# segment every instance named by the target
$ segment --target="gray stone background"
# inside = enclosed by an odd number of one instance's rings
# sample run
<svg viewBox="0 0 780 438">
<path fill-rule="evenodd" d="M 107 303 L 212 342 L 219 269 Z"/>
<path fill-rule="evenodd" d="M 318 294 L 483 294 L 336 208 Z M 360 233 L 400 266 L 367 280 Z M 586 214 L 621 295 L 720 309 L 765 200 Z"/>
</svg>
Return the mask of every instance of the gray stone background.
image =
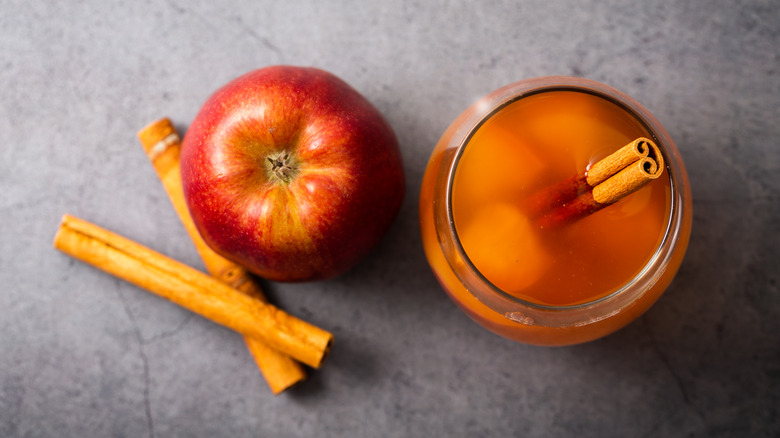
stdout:
<svg viewBox="0 0 780 438">
<path fill-rule="evenodd" d="M 778 436 L 780 432 L 780 248 L 780 4 L 776 1 L 528 1 L 520 2 L 424 1 L 154 2 L 0 1 L 0 437 L 389 436 Z M 539 348 L 509 342 L 476 326 L 447 299 L 429 270 L 421 248 L 416 205 L 424 167 L 434 143 L 454 117 L 479 96 L 517 79 L 563 73 L 603 81 L 637 98 L 663 122 L 686 160 L 694 194 L 694 228 L 688 255 L 669 291 L 648 313 L 618 333 L 590 344 L 564 348 Z M 275 398 L 268 390 L 240 336 L 53 250 L 51 243 L 61 215 L 68 212 L 118 232 L 200 269 L 202 265 L 134 135 L 149 121 L 169 115 L 183 132 L 209 94 L 232 78 L 260 67 L 277 63 L 323 67 L 346 80 L 379 107 L 399 135 L 409 188 L 400 216 L 381 245 L 352 271 L 334 280 L 308 284 L 264 284 L 271 299 L 286 310 L 333 332 L 337 340 L 328 362 L 300 386 Z"/>
</svg>

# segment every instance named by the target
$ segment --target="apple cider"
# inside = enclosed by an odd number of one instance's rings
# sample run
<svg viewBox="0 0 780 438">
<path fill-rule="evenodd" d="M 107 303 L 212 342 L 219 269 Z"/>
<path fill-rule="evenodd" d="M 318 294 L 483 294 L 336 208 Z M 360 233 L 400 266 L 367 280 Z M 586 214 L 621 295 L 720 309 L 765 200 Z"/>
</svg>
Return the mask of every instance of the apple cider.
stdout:
<svg viewBox="0 0 780 438">
<path fill-rule="evenodd" d="M 435 275 L 451 298 L 472 318 L 490 330 L 516 341 L 543 345 L 564 345 L 588 341 L 615 331 L 646 311 L 667 287 L 681 263 L 690 231 L 691 213 L 690 190 L 682 162 L 673 143 L 654 118 L 637 103 L 616 90 L 591 81 L 559 77 L 522 81 L 494 92 L 462 114 L 445 133 L 433 153 L 423 181 L 420 202 L 421 227 L 425 251 Z M 539 224 L 525 207 L 525 200 L 560 181 L 586 172 L 591 165 L 638 137 L 654 138 L 666 157 L 667 173 L 613 205 L 554 229 Z"/>
</svg>

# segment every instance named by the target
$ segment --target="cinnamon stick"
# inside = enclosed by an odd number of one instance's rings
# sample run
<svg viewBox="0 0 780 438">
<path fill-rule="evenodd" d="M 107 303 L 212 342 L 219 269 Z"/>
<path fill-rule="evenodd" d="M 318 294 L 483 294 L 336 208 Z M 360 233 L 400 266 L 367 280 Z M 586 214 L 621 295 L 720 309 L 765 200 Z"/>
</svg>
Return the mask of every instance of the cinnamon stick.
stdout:
<svg viewBox="0 0 780 438">
<path fill-rule="evenodd" d="M 262 341 L 269 346 L 315 368 L 319 368 L 329 351 L 332 340 L 332 334 L 286 313 L 271 305 L 238 291 L 210 276 L 123 237 L 88 222 L 69 215 L 64 215 L 54 240 L 54 248 L 180 305 L 196 313 L 245 335 Z"/>
<path fill-rule="evenodd" d="M 591 166 L 585 174 L 574 176 L 532 197 L 527 207 L 532 216 L 541 216 L 537 220 L 539 226 L 545 228 L 557 227 L 577 220 L 604 208 L 637 191 L 662 174 L 665 167 L 662 153 L 656 144 L 647 138 L 638 138 Z"/>
<path fill-rule="evenodd" d="M 267 301 L 259 285 L 246 269 L 218 254 L 207 245 L 199 233 L 191 217 L 184 197 L 180 169 L 181 137 L 169 119 L 163 118 L 150 123 L 138 132 L 137 136 L 164 187 L 173 206 L 202 259 L 207 270 L 210 274 L 237 290 L 263 301 Z M 247 347 L 264 376 L 272 392 L 278 394 L 304 379 L 306 375 L 301 365 L 288 356 L 273 349 L 257 339 L 244 337 Z"/>
<path fill-rule="evenodd" d="M 586 179 L 589 186 L 594 187 L 611 177 L 629 165 L 635 162 L 643 159 L 649 157 L 657 162 L 662 168 L 663 160 L 659 147 L 651 140 L 643 137 L 639 137 L 593 165 L 587 170 Z"/>
</svg>

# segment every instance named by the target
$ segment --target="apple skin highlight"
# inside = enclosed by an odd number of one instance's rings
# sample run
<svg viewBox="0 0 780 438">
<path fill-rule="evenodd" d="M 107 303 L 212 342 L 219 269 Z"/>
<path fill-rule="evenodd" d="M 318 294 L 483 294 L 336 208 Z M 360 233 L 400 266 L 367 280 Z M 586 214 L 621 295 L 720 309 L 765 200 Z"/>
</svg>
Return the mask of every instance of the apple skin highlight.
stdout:
<svg viewBox="0 0 780 438">
<path fill-rule="evenodd" d="M 207 100 L 185 135 L 181 153 L 182 179 L 186 202 L 196 226 L 206 242 L 217 252 L 262 277 L 277 281 L 309 281 L 335 277 L 350 269 L 379 242 L 398 214 L 405 191 L 403 164 L 396 136 L 380 112 L 358 92 L 336 76 L 319 69 L 287 66 L 273 66 L 254 71 L 237 78 L 218 90 Z"/>
</svg>

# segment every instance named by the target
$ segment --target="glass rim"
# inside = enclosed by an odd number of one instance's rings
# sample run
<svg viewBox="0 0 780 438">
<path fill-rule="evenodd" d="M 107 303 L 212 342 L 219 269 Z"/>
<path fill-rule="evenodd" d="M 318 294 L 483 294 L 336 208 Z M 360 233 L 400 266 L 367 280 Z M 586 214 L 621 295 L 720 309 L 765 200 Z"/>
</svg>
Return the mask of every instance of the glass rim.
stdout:
<svg viewBox="0 0 780 438">
<path fill-rule="evenodd" d="M 447 175 L 445 204 L 447 223 L 454 247 L 459 257 L 464 261 L 467 268 L 495 294 L 511 303 L 541 311 L 563 312 L 587 309 L 612 300 L 622 295 L 635 286 L 643 279 L 663 255 L 664 249 L 674 236 L 673 227 L 675 215 L 682 206 L 678 201 L 676 182 L 672 170 L 672 162 L 669 158 L 665 142 L 660 139 L 655 128 L 651 126 L 645 118 L 619 98 L 627 98 L 617 90 L 598 82 L 580 78 L 560 76 L 535 79 L 554 80 L 546 85 L 532 86 L 526 90 L 513 93 L 482 113 L 465 135 L 459 136 L 460 140 Z M 452 203 L 453 184 L 460 159 L 473 136 L 485 122 L 507 106 L 520 100 L 534 95 L 554 91 L 570 91 L 586 93 L 606 100 L 614 104 L 627 113 L 649 132 L 654 142 L 661 144 L 670 183 L 670 205 L 663 236 L 652 256 L 634 277 L 619 288 L 599 298 L 576 304 L 566 305 L 554 305 L 542 304 L 516 297 L 501 289 L 484 276 L 473 263 L 463 247 L 455 225 Z M 503 90 L 526 81 L 520 81 L 490 93 L 486 98 Z M 580 81 L 583 85 L 574 84 Z M 617 94 L 617 97 L 609 93 Z"/>
</svg>

